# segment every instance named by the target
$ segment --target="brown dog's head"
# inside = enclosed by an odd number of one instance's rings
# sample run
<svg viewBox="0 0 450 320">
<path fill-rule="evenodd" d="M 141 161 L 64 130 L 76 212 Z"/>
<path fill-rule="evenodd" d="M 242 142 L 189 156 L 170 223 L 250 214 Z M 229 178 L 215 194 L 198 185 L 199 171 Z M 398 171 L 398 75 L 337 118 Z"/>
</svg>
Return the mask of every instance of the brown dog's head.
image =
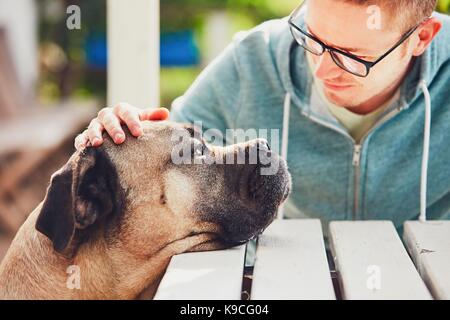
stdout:
<svg viewBox="0 0 450 320">
<path fill-rule="evenodd" d="M 254 140 L 247 143 L 224 148 L 208 146 L 200 139 L 196 138 L 192 128 L 169 122 L 144 122 L 144 135 L 134 140 L 129 134 L 126 143 L 117 146 L 108 138 L 102 147 L 96 148 L 89 147 L 74 154 L 65 166 L 53 175 L 36 226 L 37 230 L 44 234 L 51 240 L 56 251 L 65 253 L 72 252 L 92 238 L 104 237 L 110 243 L 119 243 L 133 256 L 147 257 L 167 246 L 176 245 L 184 251 L 208 250 L 228 247 L 245 242 L 261 232 L 273 219 L 279 206 L 287 197 L 290 187 L 290 179 L 285 162 L 270 150 L 264 140 Z M 261 175 L 263 168 L 267 168 L 267 157 L 277 162 L 277 169 L 273 174 Z M 242 154 L 248 160 L 245 164 L 231 163 L 237 161 Z M 251 154 L 256 154 L 256 160 L 249 164 Z"/>
</svg>

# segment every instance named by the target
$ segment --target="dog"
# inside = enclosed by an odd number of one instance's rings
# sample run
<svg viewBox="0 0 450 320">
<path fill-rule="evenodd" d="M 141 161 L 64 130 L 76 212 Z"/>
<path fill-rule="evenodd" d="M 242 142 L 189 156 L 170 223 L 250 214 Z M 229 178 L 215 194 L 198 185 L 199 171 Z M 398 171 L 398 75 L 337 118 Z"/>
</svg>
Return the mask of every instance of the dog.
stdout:
<svg viewBox="0 0 450 320">
<path fill-rule="evenodd" d="M 260 139 L 226 147 L 211 146 L 196 136 L 196 129 L 190 126 L 165 121 L 161 122 L 143 122 L 144 134 L 135 139 L 126 130 L 127 140 L 123 145 L 116 145 L 105 135 L 105 143 L 99 148 L 87 147 L 74 153 L 65 165 L 52 175 L 45 198 L 29 216 L 17 233 L 0 267 L 0 299 L 137 299 L 144 290 L 149 298 L 153 297 L 171 257 L 184 252 L 224 249 L 244 243 L 262 232 L 273 220 L 279 207 L 289 194 L 291 184 L 286 162 L 270 150 L 266 142 Z M 173 161 L 174 150 L 191 150 L 192 154 L 177 151 L 179 155 L 198 156 L 197 150 L 206 151 L 217 159 L 258 150 L 257 164 L 209 164 L 204 161 L 176 165 Z M 260 175 L 264 155 L 279 161 L 278 171 L 272 175 Z M 70 286 L 70 269 L 77 272 L 78 286 Z M 188 137 L 177 142 L 173 135 Z"/>
</svg>

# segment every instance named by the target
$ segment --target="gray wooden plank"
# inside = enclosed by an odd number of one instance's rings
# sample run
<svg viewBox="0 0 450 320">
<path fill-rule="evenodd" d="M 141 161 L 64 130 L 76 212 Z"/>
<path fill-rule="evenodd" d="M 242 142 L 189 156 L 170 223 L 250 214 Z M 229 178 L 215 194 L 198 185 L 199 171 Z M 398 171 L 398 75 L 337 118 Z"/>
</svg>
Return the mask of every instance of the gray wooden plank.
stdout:
<svg viewBox="0 0 450 320">
<path fill-rule="evenodd" d="M 165 300 L 180 300 L 184 299 L 195 300 L 240 300 L 241 296 L 241 292 L 245 251 L 245 245 L 225 250 L 186 253 L 174 256 L 172 259 L 160 284 L 154 299 Z"/>
<path fill-rule="evenodd" d="M 393 299 L 431 299 L 432 297 L 414 266 L 391 221 L 341 221 L 339 222 L 331 222 L 329 226 L 330 232 L 330 243 L 339 277 L 343 299 L 380 299 L 384 300 Z"/>
<path fill-rule="evenodd" d="M 259 238 L 258 241 L 251 293 L 251 298 L 255 300 L 260 299 L 294 299 L 298 300 L 305 299 L 336 299 L 327 260 L 320 220 L 275 220 Z"/>
<path fill-rule="evenodd" d="M 429 221 L 425 222 L 415 221 L 409 221 L 404 224 L 404 239 L 407 247 L 421 275 L 435 299 L 441 299 L 450 300 L 450 221 Z"/>
<path fill-rule="evenodd" d="M 98 102 L 94 100 L 83 102 L 79 102 L 74 100 L 61 103 L 56 105 L 48 111 L 42 111 L 26 114 L 5 120 L 0 119 L 0 154 L 6 154 L 25 150 L 29 151 L 46 149 L 50 149 L 61 144 L 67 138 L 78 133 L 81 127 L 85 126 L 96 114 L 98 108 Z"/>
</svg>

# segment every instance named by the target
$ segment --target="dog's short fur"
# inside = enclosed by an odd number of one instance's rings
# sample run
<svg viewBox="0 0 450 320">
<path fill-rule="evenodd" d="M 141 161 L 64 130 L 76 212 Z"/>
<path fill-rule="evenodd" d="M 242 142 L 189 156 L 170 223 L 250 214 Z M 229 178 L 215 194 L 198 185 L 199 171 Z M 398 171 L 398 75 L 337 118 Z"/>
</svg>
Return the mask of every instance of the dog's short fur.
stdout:
<svg viewBox="0 0 450 320">
<path fill-rule="evenodd" d="M 205 145 L 193 136 L 193 130 L 182 125 L 168 122 L 144 122 L 144 135 L 136 139 L 129 135 L 126 143 L 117 146 L 107 138 L 103 146 L 98 148 L 89 147 L 73 155 L 65 166 L 53 175 L 45 199 L 30 215 L 18 232 L 0 267 L 0 299 L 134 299 L 146 288 L 150 296 L 154 294 L 171 257 L 182 252 L 221 249 L 242 243 L 260 233 L 273 219 L 278 206 L 286 199 L 290 186 L 290 176 L 282 159 L 277 175 L 263 176 L 258 174 L 262 164 L 250 165 L 218 165 L 198 164 L 174 165 L 170 157 L 174 147 L 173 132 L 183 130 L 189 132 L 189 145 Z M 78 266 L 80 281 L 80 289 L 68 287 L 68 268 L 73 265 Z M 223 156 L 239 148 L 208 147 L 208 153 Z M 252 141 L 241 146 L 240 150 L 265 147 L 261 141 Z"/>
</svg>

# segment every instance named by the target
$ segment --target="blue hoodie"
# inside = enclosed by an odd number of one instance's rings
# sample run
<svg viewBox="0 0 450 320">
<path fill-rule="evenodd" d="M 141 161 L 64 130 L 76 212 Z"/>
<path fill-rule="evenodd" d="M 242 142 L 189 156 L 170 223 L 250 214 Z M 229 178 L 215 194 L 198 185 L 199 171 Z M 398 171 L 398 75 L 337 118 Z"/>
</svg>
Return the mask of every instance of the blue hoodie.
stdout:
<svg viewBox="0 0 450 320">
<path fill-rule="evenodd" d="M 293 40 L 286 18 L 266 22 L 247 32 L 238 34 L 224 52 L 204 70 L 185 94 L 173 102 L 171 116 L 173 121 L 188 122 L 202 121 L 203 130 L 211 128 L 219 129 L 225 135 L 225 129 L 278 129 L 282 136 L 283 148 L 293 180 L 292 193 L 284 207 L 284 217 L 289 218 L 321 218 L 326 236 L 328 222 L 335 220 L 391 220 L 400 233 L 405 220 L 418 219 L 421 211 L 421 186 L 427 191 L 426 200 L 422 204 L 429 219 L 450 219 L 450 149 L 450 86 L 450 17 L 436 13 L 434 15 L 443 22 L 443 28 L 423 55 L 415 59 L 413 66 L 400 88 L 400 98 L 389 106 L 380 119 L 358 144 L 330 113 L 309 102 L 313 80 L 304 51 Z M 431 132 L 424 131 L 426 105 L 430 107 L 425 98 L 429 92 L 431 96 Z M 422 161 L 428 161 L 428 166 L 422 170 Z M 429 134 L 429 147 L 423 140 Z"/>
</svg>

